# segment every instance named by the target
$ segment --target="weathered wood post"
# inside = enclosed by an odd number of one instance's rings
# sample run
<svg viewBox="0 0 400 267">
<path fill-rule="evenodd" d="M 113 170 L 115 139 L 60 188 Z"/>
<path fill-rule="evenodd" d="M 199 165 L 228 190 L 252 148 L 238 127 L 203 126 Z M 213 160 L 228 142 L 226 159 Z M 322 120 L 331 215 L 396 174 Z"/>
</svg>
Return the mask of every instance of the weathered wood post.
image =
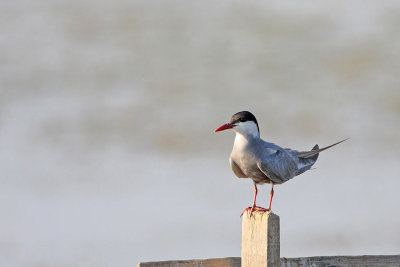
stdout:
<svg viewBox="0 0 400 267">
<path fill-rule="evenodd" d="M 280 258 L 280 229 L 279 216 L 271 212 L 261 212 L 255 211 L 250 217 L 250 212 L 246 211 L 243 215 L 242 224 L 242 241 L 241 264 L 242 267 L 281 267 Z"/>
</svg>

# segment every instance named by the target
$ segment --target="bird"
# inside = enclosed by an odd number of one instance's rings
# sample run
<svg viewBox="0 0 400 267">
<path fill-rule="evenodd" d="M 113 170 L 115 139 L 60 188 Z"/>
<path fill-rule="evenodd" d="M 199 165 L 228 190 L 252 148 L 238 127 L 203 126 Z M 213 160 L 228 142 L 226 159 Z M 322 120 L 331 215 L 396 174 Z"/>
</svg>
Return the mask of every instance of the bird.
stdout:
<svg viewBox="0 0 400 267">
<path fill-rule="evenodd" d="M 242 216 L 246 211 L 250 210 L 250 217 L 254 211 L 266 212 L 271 211 L 272 200 L 274 195 L 274 185 L 278 184 L 282 184 L 301 174 L 310 169 L 318 159 L 319 153 L 343 142 L 348 139 L 345 139 L 331 145 L 321 148 L 316 144 L 310 151 L 300 151 L 288 148 L 283 148 L 273 143 L 265 141 L 260 138 L 260 131 L 256 117 L 250 111 L 241 111 L 234 114 L 228 123 L 222 125 L 214 131 L 218 132 L 230 129 L 236 133 L 231 154 L 229 160 L 233 173 L 239 178 L 251 178 L 254 183 L 254 196 L 252 206 L 245 208 L 241 215 Z M 260 207 L 256 205 L 257 191 L 258 193 L 257 185 L 271 183 L 270 198 L 268 208 Z"/>
</svg>

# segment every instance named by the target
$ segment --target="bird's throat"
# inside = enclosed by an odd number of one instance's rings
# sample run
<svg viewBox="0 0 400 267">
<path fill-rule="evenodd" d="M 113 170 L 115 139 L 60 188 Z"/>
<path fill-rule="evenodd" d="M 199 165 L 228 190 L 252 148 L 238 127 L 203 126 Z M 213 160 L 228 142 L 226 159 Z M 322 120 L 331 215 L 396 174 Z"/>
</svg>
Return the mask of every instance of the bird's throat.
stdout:
<svg viewBox="0 0 400 267">
<path fill-rule="evenodd" d="M 236 133 L 235 139 L 234 142 L 234 149 L 237 150 L 241 150 L 245 148 L 249 142 L 248 139 L 250 137 L 247 137 L 239 133 Z"/>
</svg>

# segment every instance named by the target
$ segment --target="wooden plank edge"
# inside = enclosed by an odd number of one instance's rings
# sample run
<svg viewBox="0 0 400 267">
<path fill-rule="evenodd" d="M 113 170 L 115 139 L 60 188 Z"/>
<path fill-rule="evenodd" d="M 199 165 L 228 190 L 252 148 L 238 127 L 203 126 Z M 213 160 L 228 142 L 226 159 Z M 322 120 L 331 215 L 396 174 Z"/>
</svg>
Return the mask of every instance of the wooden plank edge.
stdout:
<svg viewBox="0 0 400 267">
<path fill-rule="evenodd" d="M 328 266 L 334 264 L 340 264 L 336 266 L 400 266 L 400 254 L 398 255 L 371 255 L 349 256 L 319 256 L 307 257 L 289 258 L 281 257 L 281 267 L 298 266 Z M 198 259 L 190 260 L 177 260 L 167 261 L 145 262 L 139 262 L 137 266 L 141 267 L 196 267 L 200 266 L 207 267 L 239 267 L 241 263 L 241 257 L 228 257 L 226 258 Z"/>
<path fill-rule="evenodd" d="M 241 257 L 227 257 L 225 258 L 218 258 L 204 259 L 182 260 L 163 261 L 151 262 L 139 262 L 137 267 L 170 267 L 174 266 L 179 267 L 195 267 L 199 266 L 206 267 L 240 267 L 241 261 Z"/>
</svg>

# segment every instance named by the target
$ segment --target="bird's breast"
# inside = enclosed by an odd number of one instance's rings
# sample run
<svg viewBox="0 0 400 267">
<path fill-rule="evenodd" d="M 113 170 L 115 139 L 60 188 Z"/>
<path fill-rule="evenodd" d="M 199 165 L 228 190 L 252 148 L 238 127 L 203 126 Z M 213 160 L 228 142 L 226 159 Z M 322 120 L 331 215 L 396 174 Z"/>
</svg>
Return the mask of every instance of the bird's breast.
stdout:
<svg viewBox="0 0 400 267">
<path fill-rule="evenodd" d="M 231 155 L 231 160 L 232 160 L 237 164 L 240 169 L 246 176 L 247 177 L 251 178 L 258 183 L 259 183 L 267 178 L 265 174 L 259 169 L 257 163 L 258 161 L 256 156 L 251 153 L 246 152 L 240 153 L 234 153 L 238 151 L 233 151 Z"/>
</svg>

